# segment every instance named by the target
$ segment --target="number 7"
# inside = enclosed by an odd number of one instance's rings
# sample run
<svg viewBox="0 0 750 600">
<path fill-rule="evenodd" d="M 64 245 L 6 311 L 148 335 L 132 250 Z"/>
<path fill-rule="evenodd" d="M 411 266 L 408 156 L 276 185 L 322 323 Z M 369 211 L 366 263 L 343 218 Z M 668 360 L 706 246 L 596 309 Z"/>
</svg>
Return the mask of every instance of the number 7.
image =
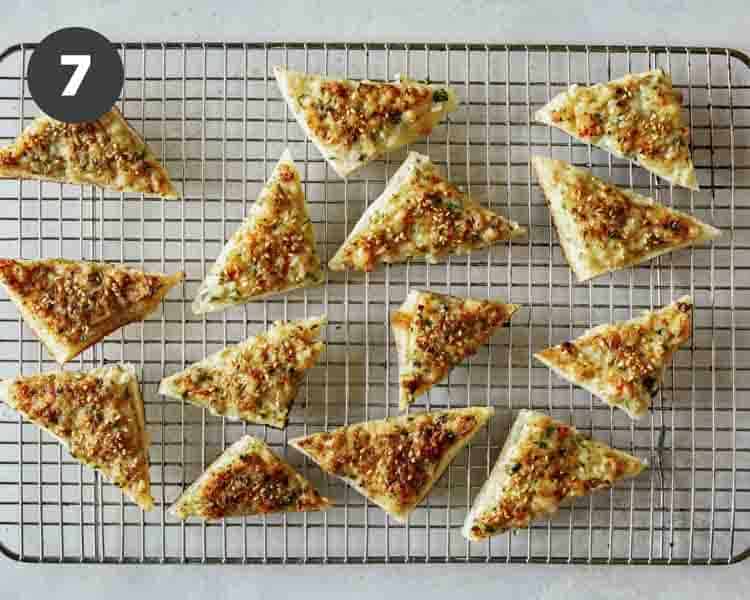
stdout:
<svg viewBox="0 0 750 600">
<path fill-rule="evenodd" d="M 63 54 L 60 58 L 60 64 L 64 66 L 77 66 L 72 75 L 62 92 L 62 96 L 75 96 L 77 93 L 83 80 L 91 65 L 91 55 L 71 55 Z"/>
</svg>

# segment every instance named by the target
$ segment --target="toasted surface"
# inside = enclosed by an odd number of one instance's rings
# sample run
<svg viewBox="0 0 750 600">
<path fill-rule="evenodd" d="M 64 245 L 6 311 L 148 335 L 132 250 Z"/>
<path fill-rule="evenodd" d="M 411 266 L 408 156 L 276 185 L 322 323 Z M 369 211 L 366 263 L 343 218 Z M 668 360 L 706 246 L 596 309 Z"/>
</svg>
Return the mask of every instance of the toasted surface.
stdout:
<svg viewBox="0 0 750 600">
<path fill-rule="evenodd" d="M 227 347 L 161 382 L 159 393 L 178 399 L 182 399 L 208 409 L 215 415 L 239 418 L 246 421 L 282 428 L 286 426 L 288 415 L 306 371 L 315 364 L 325 346 L 318 338 L 326 322 L 325 316 L 289 322 L 277 322 L 266 332 L 250 338 L 241 344 Z"/>
<path fill-rule="evenodd" d="M 142 138 L 127 122 L 116 107 L 95 121 L 75 124 L 63 123 L 46 116 L 36 118 L 9 147 L 0 149 L 0 177 L 13 177 L 54 181 L 75 184 L 91 184 L 107 189 L 123 192 L 131 192 L 167 198 L 179 197 L 165 169 Z"/>
<path fill-rule="evenodd" d="M 525 228 L 483 207 L 445 178 L 427 156 L 412 152 L 391 179 L 383 193 L 364 213 L 344 243 L 328 264 L 332 270 L 354 269 L 371 272 L 378 264 L 402 262 L 412 258 L 420 258 L 434 263 L 452 254 L 466 254 L 524 234 Z"/>
<path fill-rule="evenodd" d="M 199 314 L 222 309 L 299 288 L 322 284 L 324 276 L 315 245 L 315 239 L 299 174 L 287 149 L 283 154 L 244 222 L 228 241 L 203 282 L 193 304 L 194 313 Z"/>
<path fill-rule="evenodd" d="M 452 368 L 478 351 L 479 347 L 487 342 L 494 331 L 508 321 L 520 306 L 493 301 L 458 297 L 417 290 L 412 290 L 400 308 L 392 313 L 391 322 L 398 351 L 399 363 L 400 406 L 403 411 L 420 396 L 446 377 Z"/>
<path fill-rule="evenodd" d="M 195 482 L 191 485 L 169 509 L 170 513 L 181 519 L 196 516 L 209 520 L 240 516 L 247 516 L 280 512 L 302 512 L 324 510 L 330 505 L 329 499 L 321 496 L 309 482 L 289 465 L 272 452 L 264 442 L 249 435 L 245 435 L 222 453 Z"/>
<path fill-rule="evenodd" d="M 674 184 L 696 190 L 698 185 L 689 147 L 689 131 L 681 115 L 681 94 L 673 89 L 671 77 L 659 68 L 644 73 L 627 75 L 623 78 L 590 86 L 574 85 L 554 98 L 535 114 L 537 120 L 560 129 L 579 140 L 593 144 L 617 156 L 635 161 L 646 169 Z"/>
<path fill-rule="evenodd" d="M 291 440 L 289 444 L 307 455 L 325 471 L 340 478 L 380 507 L 395 519 L 402 523 L 427 494 L 459 451 L 463 448 L 494 413 L 494 409 L 475 407 L 413 414 L 399 417 L 356 424 Z"/>
<path fill-rule="evenodd" d="M 450 87 L 437 85 L 433 86 L 405 79 L 392 83 L 327 78 L 316 74 L 307 74 L 275 66 L 274 73 L 281 92 L 291 111 L 306 134 L 340 177 L 345 177 L 381 155 L 429 135 L 434 127 L 450 112 L 458 108 L 455 93 Z"/>
<path fill-rule="evenodd" d="M 664 370 L 676 351 L 689 340 L 691 334 L 693 302 L 689 296 L 685 296 L 659 310 L 646 312 L 641 316 L 625 322 L 601 325 L 590 330 L 577 339 L 541 351 L 534 356 L 565 379 L 588 390 L 609 405 L 620 408 L 633 418 L 641 418 L 650 409 L 652 397 L 658 393 Z"/>
<path fill-rule="evenodd" d="M 39 260 L 22 260 L 0 259 L 0 282 L 24 318 L 59 363 L 65 363 L 115 330 L 131 322 L 143 319 L 156 308 L 172 287 L 183 280 L 184 274 L 167 275 L 160 273 L 149 273 L 123 266 L 107 263 L 59 259 Z"/>
<path fill-rule="evenodd" d="M 150 480 L 148 450 L 150 442 L 145 429 L 144 410 L 137 379 L 133 367 L 128 365 L 114 365 L 87 372 L 61 372 L 19 377 L 0 382 L 0 398 L 34 424 L 44 429 L 67 447 L 72 457 L 85 465 L 98 470 L 144 510 L 151 510 L 154 502 L 150 492 Z"/>
<path fill-rule="evenodd" d="M 571 425 L 555 420 L 544 414 L 528 410 L 521 410 L 500 455 L 488 479 L 484 484 L 464 522 L 463 533 L 468 539 L 477 541 L 511 529 L 527 528 L 532 521 L 554 514 L 562 502 L 610 487 L 617 481 L 640 474 L 646 466 L 644 462 L 630 455 L 588 438 L 579 432 Z"/>
<path fill-rule="evenodd" d="M 602 274 L 634 265 L 671 251 L 712 240 L 721 235 L 719 230 L 685 213 L 668 208 L 649 198 L 607 183 L 594 176 L 588 171 L 558 160 L 534 156 L 532 161 L 549 206 L 565 256 L 580 282 Z"/>
</svg>

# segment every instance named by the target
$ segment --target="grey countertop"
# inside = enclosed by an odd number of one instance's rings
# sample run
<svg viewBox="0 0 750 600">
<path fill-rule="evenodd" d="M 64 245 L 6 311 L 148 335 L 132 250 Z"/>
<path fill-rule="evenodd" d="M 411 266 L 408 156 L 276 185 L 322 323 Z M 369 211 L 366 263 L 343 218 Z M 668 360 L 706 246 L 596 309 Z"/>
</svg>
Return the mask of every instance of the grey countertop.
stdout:
<svg viewBox="0 0 750 600">
<path fill-rule="evenodd" d="M 204 3 L 187 0 L 133 1 L 99 0 L 4 0 L 4 46 L 20 41 L 35 41 L 59 27 L 77 25 L 93 27 L 113 40 L 238 41 L 272 40 L 510 42 L 573 42 L 712 45 L 728 46 L 747 51 L 750 21 L 747 0 L 716 2 L 674 0 L 666 1 L 578 2 L 575 11 L 571 2 L 435 0 L 427 1 L 381 0 L 375 3 L 311 0 L 263 2 Z M 733 567 L 696 568 L 678 567 L 573 567 L 509 565 L 278 567 L 184 567 L 48 566 L 18 565 L 0 558 L 1 598 L 38 598 L 47 593 L 60 600 L 96 597 L 112 600 L 140 598 L 321 598 L 379 598 L 495 596 L 556 599 L 573 595 L 580 599 L 660 598 L 745 598 L 750 584 L 750 561 Z"/>
</svg>

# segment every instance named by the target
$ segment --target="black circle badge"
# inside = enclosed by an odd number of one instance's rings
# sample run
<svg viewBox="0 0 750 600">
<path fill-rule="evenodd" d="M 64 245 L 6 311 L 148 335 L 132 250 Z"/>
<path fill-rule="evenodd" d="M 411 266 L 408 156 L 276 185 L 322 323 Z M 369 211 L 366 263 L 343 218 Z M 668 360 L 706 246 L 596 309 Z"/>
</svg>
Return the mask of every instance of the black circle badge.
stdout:
<svg viewBox="0 0 750 600">
<path fill-rule="evenodd" d="M 49 35 L 36 47 L 29 61 L 27 76 L 29 88 L 32 98 L 46 114 L 60 121 L 72 123 L 95 120 L 112 108 L 120 95 L 124 80 L 124 71 L 120 55 L 105 37 L 90 29 L 75 27 L 61 29 Z"/>
</svg>

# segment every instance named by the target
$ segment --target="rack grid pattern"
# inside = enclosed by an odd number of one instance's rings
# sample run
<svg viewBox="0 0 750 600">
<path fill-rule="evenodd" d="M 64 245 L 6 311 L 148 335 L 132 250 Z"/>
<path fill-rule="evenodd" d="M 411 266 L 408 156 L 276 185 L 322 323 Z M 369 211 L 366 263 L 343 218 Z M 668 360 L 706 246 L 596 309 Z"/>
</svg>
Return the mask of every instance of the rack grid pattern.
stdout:
<svg viewBox="0 0 750 600">
<path fill-rule="evenodd" d="M 5 555 L 27 562 L 211 563 L 490 562 L 717 564 L 742 560 L 750 547 L 750 405 L 743 399 L 750 390 L 750 202 L 750 72 L 746 56 L 730 49 L 584 46 L 234 43 L 119 43 L 127 77 L 119 107 L 164 161 L 182 194 L 182 200 L 166 201 L 52 183 L 0 181 L 0 256 L 61 257 L 116 261 L 167 271 L 186 270 L 187 279 L 145 323 L 127 326 L 84 354 L 70 368 L 85 369 L 120 360 L 134 363 L 140 372 L 152 445 L 152 480 L 158 508 L 147 514 L 123 499 L 118 490 L 76 462 L 51 438 L 6 409 L 0 416 L 0 538 Z M 491 207 L 530 227 L 529 238 L 437 265 L 411 264 L 385 267 L 370 274 L 329 273 L 326 285 L 199 318 L 191 314 L 189 305 L 206 270 L 253 201 L 284 148 L 290 148 L 301 170 L 322 258 L 328 259 L 404 158 L 407 150 L 387 156 L 346 181 L 336 176 L 302 134 L 280 97 L 270 70 L 276 64 L 356 78 L 389 79 L 398 73 L 456 87 L 462 107 L 414 149 L 428 154 L 452 178 Z M 287 448 L 287 438 L 352 422 L 397 414 L 397 363 L 387 317 L 412 287 L 517 302 L 524 307 L 491 343 L 418 403 L 415 409 L 484 404 L 496 406 L 499 414 L 458 459 L 404 526 Z M 543 409 L 606 442 L 650 459 L 652 469 L 637 480 L 578 502 L 528 530 L 469 545 L 459 534 L 464 515 L 494 462 L 517 408 Z M 563 257 L 528 159 L 534 152 L 559 157 L 718 225 L 725 235 L 711 245 L 673 254 L 584 284 L 576 284 Z M 533 111 L 570 84 L 600 81 L 656 66 L 666 68 L 683 94 L 702 191 L 675 190 L 640 169 L 532 121 Z M 327 352 L 305 381 L 285 432 L 216 418 L 197 408 L 156 395 L 159 380 L 213 351 L 265 328 L 276 319 L 328 314 Z M 575 336 L 593 324 L 626 318 L 688 292 L 697 303 L 691 344 L 678 353 L 650 415 L 636 423 L 558 378 L 532 359 L 532 351 Z M 246 432 L 261 436 L 336 503 L 325 513 L 181 523 L 166 515 L 166 508 L 218 453 Z M 23 78 L 33 44 L 7 49 L 0 62 L 0 141 L 8 142 L 38 114 Z M 0 377 L 55 369 L 55 364 L 4 297 L 0 301 Z"/>
</svg>

